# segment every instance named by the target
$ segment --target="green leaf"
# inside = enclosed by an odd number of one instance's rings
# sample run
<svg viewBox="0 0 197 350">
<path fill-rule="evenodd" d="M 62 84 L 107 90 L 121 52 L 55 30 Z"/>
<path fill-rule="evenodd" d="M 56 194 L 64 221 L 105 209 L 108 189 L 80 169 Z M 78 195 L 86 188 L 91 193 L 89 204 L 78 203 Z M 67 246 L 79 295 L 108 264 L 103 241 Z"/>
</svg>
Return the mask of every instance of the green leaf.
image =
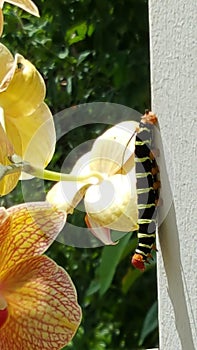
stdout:
<svg viewBox="0 0 197 350">
<path fill-rule="evenodd" d="M 68 48 L 65 48 L 64 51 L 59 52 L 57 55 L 60 59 L 64 59 L 68 56 L 69 52 Z"/>
<path fill-rule="evenodd" d="M 95 30 L 95 28 L 94 24 L 90 24 L 88 27 L 87 34 L 90 38 L 91 37 Z"/>
<path fill-rule="evenodd" d="M 86 292 L 86 296 L 89 296 L 97 292 L 100 288 L 100 284 L 97 280 L 93 280 L 90 285 Z"/>
<path fill-rule="evenodd" d="M 143 326 L 141 332 L 140 336 L 139 345 L 140 346 L 142 345 L 146 337 L 157 328 L 158 324 L 158 305 L 156 300 L 148 311 L 145 318 Z"/>
<path fill-rule="evenodd" d="M 142 272 L 141 271 L 136 269 L 130 269 L 132 268 L 128 269 L 127 273 L 126 274 L 122 280 L 122 291 L 125 295 L 127 293 L 130 288 L 138 278 L 142 276 Z"/>
<path fill-rule="evenodd" d="M 107 291 L 110 286 L 112 281 L 118 264 L 121 259 L 121 257 L 128 242 L 131 236 L 131 233 L 128 233 L 121 239 L 117 245 L 113 246 L 107 246 L 103 248 L 101 264 L 98 270 L 98 274 L 100 283 L 100 290 L 99 292 L 101 296 Z"/>
<path fill-rule="evenodd" d="M 88 50 L 83 52 L 79 55 L 77 62 L 77 66 L 78 66 L 90 55 L 91 51 Z"/>
<path fill-rule="evenodd" d="M 71 94 L 72 92 L 72 77 L 68 77 L 67 80 L 67 90 L 68 94 Z"/>
<path fill-rule="evenodd" d="M 78 25 L 74 26 L 70 29 L 68 30 L 66 34 L 66 38 L 68 42 L 69 45 L 71 45 L 80 41 L 84 40 L 86 36 L 87 32 L 87 25 L 85 21 Z"/>
</svg>

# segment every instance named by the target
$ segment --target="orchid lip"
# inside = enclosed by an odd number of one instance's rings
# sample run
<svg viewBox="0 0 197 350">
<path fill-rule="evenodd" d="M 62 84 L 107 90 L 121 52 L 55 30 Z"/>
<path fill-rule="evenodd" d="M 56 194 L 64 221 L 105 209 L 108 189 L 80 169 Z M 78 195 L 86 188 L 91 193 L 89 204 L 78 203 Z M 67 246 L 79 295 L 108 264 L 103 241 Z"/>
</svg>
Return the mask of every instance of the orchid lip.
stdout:
<svg viewBox="0 0 197 350">
<path fill-rule="evenodd" d="M 9 315 L 8 312 L 8 306 L 6 301 L 3 296 L 0 295 L 0 328 L 5 324 L 7 320 Z"/>
</svg>

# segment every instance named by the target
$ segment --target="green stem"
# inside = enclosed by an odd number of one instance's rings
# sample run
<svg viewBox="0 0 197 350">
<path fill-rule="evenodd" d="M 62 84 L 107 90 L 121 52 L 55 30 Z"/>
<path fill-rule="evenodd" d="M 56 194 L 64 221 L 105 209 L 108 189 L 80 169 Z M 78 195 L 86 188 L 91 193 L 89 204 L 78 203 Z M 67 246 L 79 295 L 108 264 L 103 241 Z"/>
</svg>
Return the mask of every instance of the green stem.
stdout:
<svg viewBox="0 0 197 350">
<path fill-rule="evenodd" d="M 102 175 L 98 172 L 91 172 L 87 175 L 76 176 L 76 175 L 60 173 L 48 170 L 37 168 L 30 165 L 26 165 L 23 167 L 23 171 L 38 178 L 46 180 L 57 181 L 87 181 L 88 179 L 95 178 L 99 181 L 104 179 L 103 178 Z"/>
</svg>

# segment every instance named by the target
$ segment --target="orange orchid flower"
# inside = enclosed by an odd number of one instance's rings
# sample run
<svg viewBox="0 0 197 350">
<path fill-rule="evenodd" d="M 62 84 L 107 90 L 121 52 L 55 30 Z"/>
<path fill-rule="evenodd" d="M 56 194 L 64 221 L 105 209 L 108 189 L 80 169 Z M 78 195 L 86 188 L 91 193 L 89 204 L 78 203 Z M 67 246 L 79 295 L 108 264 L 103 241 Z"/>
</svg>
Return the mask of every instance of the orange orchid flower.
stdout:
<svg viewBox="0 0 197 350">
<path fill-rule="evenodd" d="M 5 350 L 29 349 L 34 350 L 53 350 L 60 349 L 68 343 L 74 335 L 80 323 L 81 317 L 81 309 L 77 302 L 76 290 L 68 274 L 52 260 L 46 256 L 41 255 L 50 245 L 59 233 L 65 223 L 66 215 L 60 210 L 55 209 L 45 202 L 39 202 L 37 203 L 29 203 L 17 205 L 8 209 L 0 208 L 0 349 Z"/>
</svg>

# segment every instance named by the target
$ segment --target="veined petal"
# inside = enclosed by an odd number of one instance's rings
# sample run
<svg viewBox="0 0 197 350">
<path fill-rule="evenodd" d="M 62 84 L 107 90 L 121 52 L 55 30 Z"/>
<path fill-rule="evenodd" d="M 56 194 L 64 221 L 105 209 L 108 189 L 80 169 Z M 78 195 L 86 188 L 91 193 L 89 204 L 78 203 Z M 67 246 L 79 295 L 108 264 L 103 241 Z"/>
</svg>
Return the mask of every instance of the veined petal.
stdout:
<svg viewBox="0 0 197 350">
<path fill-rule="evenodd" d="M 42 77 L 32 63 L 25 59 L 22 55 L 16 54 L 15 59 L 12 66 L 6 75 L 3 79 L 0 86 L 0 103 L 1 107 L 5 109 L 7 114 L 13 117 L 24 116 L 31 115 L 38 107 L 44 99 L 46 90 L 44 81 Z"/>
<path fill-rule="evenodd" d="M 11 164 L 10 163 L 8 157 L 14 154 L 14 150 L 12 145 L 9 141 L 6 135 L 1 123 L 0 124 L 0 164 L 5 165 Z M 11 191 L 16 185 L 20 176 L 20 173 L 16 174 L 17 173 L 13 174 L 7 175 L 1 179 L 0 180 L 0 194 L 1 196 L 5 195 Z M 0 107 L 0 115 L 1 113 L 2 109 Z"/>
<path fill-rule="evenodd" d="M 105 227 L 100 226 L 98 223 L 93 220 L 92 219 L 92 218 L 87 215 L 86 214 L 85 221 L 87 226 L 93 235 L 99 240 L 106 245 L 114 245 L 118 243 L 119 242 L 113 242 L 111 238 L 110 229 Z"/>
<path fill-rule="evenodd" d="M 129 158 L 133 160 L 129 168 L 134 167 L 134 154 L 135 146 L 136 130 L 138 129 L 139 123 L 132 121 L 127 121 L 117 124 L 109 129 L 100 136 L 96 140 L 93 145 L 90 156 L 90 169 L 96 171 L 103 173 L 105 173 L 109 176 L 114 174 L 122 168 Z"/>
<path fill-rule="evenodd" d="M 14 58 L 10 51 L 8 50 L 6 46 L 4 46 L 1 42 L 0 45 L 0 86 L 3 79 L 13 67 L 13 65 L 15 70 Z M 2 11 L 0 11 L 0 12 L 2 16 Z M 3 23 L 2 24 L 3 26 Z"/>
<path fill-rule="evenodd" d="M 48 248 L 58 235 L 65 223 L 66 218 L 66 214 L 61 211 L 56 209 L 46 202 L 37 202 L 33 203 L 26 203 L 14 206 L 7 209 L 8 216 L 4 221 L 0 223 L 0 236 L 4 236 L 3 242 L 1 242 L 0 267 L 0 271 L 6 270 L 14 265 L 19 261 L 27 257 L 42 254 Z"/>
<path fill-rule="evenodd" d="M 6 131 L 9 138 L 13 143 L 16 154 L 21 156 L 23 160 L 30 162 L 31 164 L 40 168 L 45 168 L 50 161 L 53 155 L 55 148 L 56 139 L 54 123 L 52 115 L 47 105 L 43 102 L 36 110 L 32 115 L 26 116 L 20 116 L 16 118 L 13 118 L 6 114 L 5 120 L 6 124 Z"/>
<path fill-rule="evenodd" d="M 68 274 L 52 260 L 45 256 L 37 256 L 20 262 L 15 265 L 2 276 L 1 282 L 2 292 L 8 304 L 9 318 L 4 326 L 0 331 L 0 349 L 5 350 L 13 349 L 13 344 L 15 345 L 14 349 L 48 350 L 51 349 L 56 350 L 60 349 L 68 343 L 74 335 L 81 321 L 81 309 L 77 302 L 77 297 L 75 288 Z"/>
<path fill-rule="evenodd" d="M 0 207 L 0 225 L 1 229 L 3 226 L 3 230 L 0 230 L 0 246 L 1 248 L 2 244 L 4 241 L 9 231 L 9 215 L 7 211 L 4 207 Z"/>
<path fill-rule="evenodd" d="M 7 1 L 3 1 L 9 3 L 13 5 L 15 5 L 21 8 L 27 12 L 28 12 L 33 15 L 39 17 L 39 12 L 37 6 L 32 2 L 34 1 L 28 0 L 5 0 Z"/>
<path fill-rule="evenodd" d="M 85 195 L 84 200 L 86 211 L 89 217 L 102 227 L 106 227 L 112 229 L 125 232 L 134 230 L 138 229 L 137 220 L 138 220 L 137 199 L 136 181 L 135 172 L 134 168 L 129 175 L 125 175 L 117 174 L 108 178 L 97 185 L 93 185 L 88 188 Z"/>
</svg>

